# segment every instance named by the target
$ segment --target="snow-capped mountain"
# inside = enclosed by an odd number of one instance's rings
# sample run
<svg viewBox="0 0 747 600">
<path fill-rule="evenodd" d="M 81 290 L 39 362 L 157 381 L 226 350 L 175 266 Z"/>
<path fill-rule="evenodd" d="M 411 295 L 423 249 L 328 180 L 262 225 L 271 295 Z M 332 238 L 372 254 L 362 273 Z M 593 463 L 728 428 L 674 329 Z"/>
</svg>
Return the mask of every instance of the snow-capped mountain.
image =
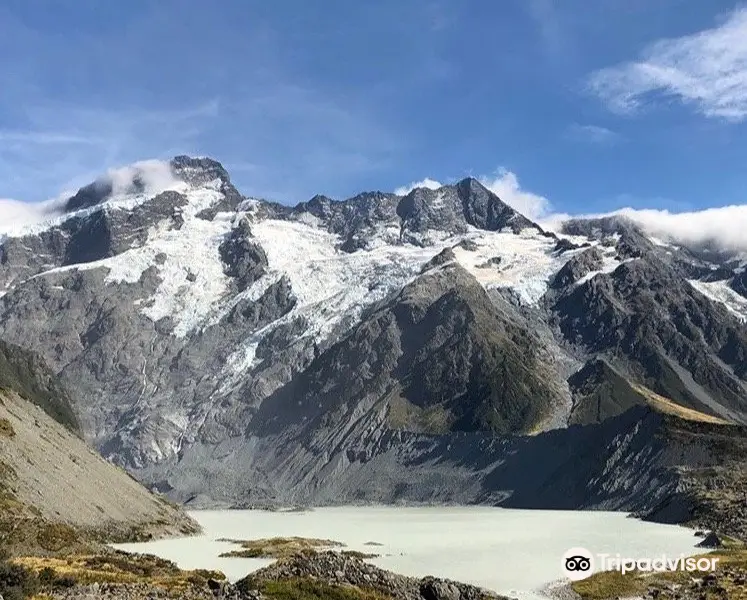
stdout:
<svg viewBox="0 0 747 600">
<path fill-rule="evenodd" d="M 236 503 L 267 499 L 330 501 L 346 499 L 472 499 L 496 495 L 505 483 L 485 484 L 485 469 L 513 451 L 501 436 L 561 429 L 571 424 L 597 423 L 657 396 L 714 419 L 747 423 L 747 286 L 744 264 L 734 255 L 705 252 L 648 237 L 629 221 L 619 218 L 568 221 L 560 232 L 546 232 L 471 178 L 437 190 L 416 189 L 404 196 L 374 192 L 337 202 L 320 195 L 293 208 L 240 195 L 222 165 L 210 159 L 179 156 L 167 164 L 150 163 L 119 171 L 78 191 L 43 222 L 2 232 L 0 252 L 0 337 L 39 352 L 70 387 L 85 436 L 107 457 L 180 500 L 194 497 Z"/>
</svg>

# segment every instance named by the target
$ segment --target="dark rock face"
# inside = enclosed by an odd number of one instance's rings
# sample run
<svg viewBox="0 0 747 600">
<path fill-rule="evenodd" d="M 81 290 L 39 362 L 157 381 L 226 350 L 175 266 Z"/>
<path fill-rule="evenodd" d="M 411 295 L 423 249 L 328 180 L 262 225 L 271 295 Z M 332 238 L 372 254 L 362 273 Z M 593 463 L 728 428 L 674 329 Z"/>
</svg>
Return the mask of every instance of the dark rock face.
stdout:
<svg viewBox="0 0 747 600">
<path fill-rule="evenodd" d="M 466 232 L 468 224 L 490 232 L 508 229 L 515 233 L 530 228 L 542 231 L 539 227 L 501 201 L 497 196 L 473 178 L 467 178 L 452 186 L 445 186 L 437 190 L 422 188 L 415 189 L 402 199 L 397 208 L 397 214 L 402 222 L 402 237 L 412 243 L 422 243 L 417 234 L 425 234 L 432 230 L 444 231 L 454 234 Z"/>
<path fill-rule="evenodd" d="M 634 406 L 648 404 L 639 392 L 635 390 L 625 378 L 602 359 L 596 359 L 585 364 L 583 368 L 572 375 L 568 380 L 574 400 L 574 404 L 569 421 L 572 424 L 582 424 L 599 423 L 609 418 L 623 413 Z"/>
<path fill-rule="evenodd" d="M 236 278 L 239 291 L 243 291 L 263 275 L 268 264 L 266 255 L 262 247 L 252 241 L 251 226 L 247 218 L 242 218 L 219 248 L 222 260 L 226 265 L 225 271 L 228 276 Z"/>
<path fill-rule="evenodd" d="M 476 227 L 490 231 L 495 231 L 508 228 L 515 233 L 528 228 L 538 228 L 538 226 L 501 201 L 498 197 L 473 178 L 467 178 L 458 183 L 456 187 L 461 200 L 465 219 L 468 223 Z"/>
<path fill-rule="evenodd" d="M 12 390 L 25 399 L 40 407 L 55 420 L 77 434 L 80 434 L 80 426 L 72 408 L 68 391 L 65 387 L 39 356 L 12 344 L 0 340 L 0 388 Z"/>
<path fill-rule="evenodd" d="M 398 427 L 428 428 L 427 421 L 440 430 L 513 432 L 530 430 L 546 414 L 557 393 L 545 383 L 533 336 L 504 317 L 477 282 L 458 265 L 449 264 L 436 271 L 428 271 L 387 304 L 370 314 L 339 343 L 317 358 L 305 371 L 263 403 L 258 416 L 272 430 L 300 420 L 323 427 L 335 422 L 334 414 L 356 406 L 370 406 L 383 401 L 395 405 L 394 412 L 403 412 Z"/>
<path fill-rule="evenodd" d="M 303 219 L 305 215 L 310 215 L 320 221 L 326 230 L 339 236 L 341 240 L 340 250 L 351 253 L 368 247 L 370 238 L 375 235 L 380 228 L 390 225 L 399 230 L 396 214 L 396 209 L 399 199 L 397 195 L 371 191 L 343 201 L 336 201 L 319 194 L 307 202 L 299 204 L 292 209 L 285 207 L 275 207 L 274 212 L 277 217 L 296 220 Z"/>
<path fill-rule="evenodd" d="M 203 185 L 208 184 L 217 179 L 224 183 L 230 183 L 230 177 L 228 173 L 225 169 L 219 162 L 209 158 L 198 158 L 181 155 L 175 157 L 171 160 L 170 165 L 176 177 L 185 181 L 197 187 Z"/>
<path fill-rule="evenodd" d="M 655 258 L 624 263 L 611 274 L 601 274 L 561 295 L 552 306 L 559 329 L 568 340 L 583 345 L 594 353 L 606 353 L 615 357 L 613 363 L 642 381 L 654 391 L 683 405 L 704 412 L 743 422 L 747 416 L 746 387 L 747 332 L 742 324 L 725 309 L 709 301 L 679 276 L 676 269 Z"/>
<path fill-rule="evenodd" d="M 56 267 L 89 263 L 120 254 L 132 248 L 139 247 L 147 240 L 148 228 L 165 221 L 173 228 L 179 228 L 179 212 L 186 204 L 186 198 L 177 192 L 166 191 L 130 210 L 101 208 L 83 216 L 74 216 L 60 224 L 38 234 L 6 239 L 0 248 L 0 282 L 9 285 L 14 281 L 32 276 L 44 270 Z"/>
<path fill-rule="evenodd" d="M 111 181 L 106 179 L 102 179 L 82 188 L 73 196 L 67 201 L 64 208 L 65 212 L 71 212 L 95 206 L 107 200 L 111 195 L 113 191 L 113 187 Z M 137 190 L 138 186 L 142 190 L 142 181 L 134 182 L 133 191 Z"/>
<path fill-rule="evenodd" d="M 576 282 L 586 275 L 594 271 L 600 270 L 603 265 L 603 256 L 601 252 L 598 248 L 590 248 L 570 259 L 560 270 L 556 275 L 551 283 L 551 287 L 556 288 L 563 288 Z"/>
<path fill-rule="evenodd" d="M 506 228 L 516 233 L 527 228 L 543 231 L 538 226 L 508 206 L 476 180 L 468 178 L 455 185 L 444 186 L 438 190 L 416 188 L 403 197 L 379 192 L 365 193 L 343 201 L 336 201 L 320 194 L 309 201 L 298 205 L 290 211 L 281 208 L 274 213 L 281 218 L 300 219 L 304 215 L 311 215 L 321 221 L 327 230 L 340 236 L 343 241 L 340 246 L 341 251 L 352 252 L 369 247 L 371 237 L 384 230 L 399 231 L 396 236 L 388 232 L 390 243 L 409 243 L 420 245 L 427 243 L 433 232 L 445 232 L 451 234 L 464 233 L 469 225 L 488 231 L 498 231 Z"/>
<path fill-rule="evenodd" d="M 718 535 L 713 532 L 709 532 L 702 541 L 695 546 L 702 548 L 711 548 L 711 549 L 723 547 L 721 540 Z"/>
<path fill-rule="evenodd" d="M 236 210 L 245 199 L 232 184 L 229 174 L 219 162 L 209 158 L 195 158 L 187 156 L 177 156 L 169 163 L 175 177 L 186 182 L 195 187 L 211 185 L 217 180 L 219 189 L 223 197 L 211 206 L 201 211 L 197 216 L 206 220 L 213 220 L 219 212 L 228 212 Z"/>
<path fill-rule="evenodd" d="M 584 247 L 588 247 L 590 245 L 588 243 L 580 244 L 576 244 L 565 238 L 560 238 L 557 242 L 555 247 L 555 251 L 559 254 L 563 254 L 565 252 L 579 249 Z"/>
<path fill-rule="evenodd" d="M 612 216 L 593 219 L 572 219 L 563 223 L 562 228 L 563 233 L 578 236 L 584 236 L 591 240 L 597 239 L 602 240 L 603 244 L 613 245 L 617 247 L 620 258 L 639 258 L 654 251 L 654 245 L 634 222 L 625 217 Z"/>
<path fill-rule="evenodd" d="M 747 298 L 747 270 L 745 270 L 735 276 L 731 282 L 732 289 L 741 295 Z"/>
<path fill-rule="evenodd" d="M 423 266 L 420 273 L 424 273 L 435 268 L 443 265 L 455 260 L 456 258 L 454 253 L 451 248 L 446 248 L 438 254 L 436 256 Z"/>
</svg>

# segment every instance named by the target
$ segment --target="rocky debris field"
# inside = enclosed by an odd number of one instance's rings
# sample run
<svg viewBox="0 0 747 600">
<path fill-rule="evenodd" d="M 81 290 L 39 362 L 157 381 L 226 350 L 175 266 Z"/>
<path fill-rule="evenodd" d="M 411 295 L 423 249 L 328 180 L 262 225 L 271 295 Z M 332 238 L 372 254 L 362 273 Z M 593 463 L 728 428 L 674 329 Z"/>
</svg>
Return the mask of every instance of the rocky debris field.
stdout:
<svg viewBox="0 0 747 600">
<path fill-rule="evenodd" d="M 201 570 L 182 571 L 169 561 L 146 555 L 130 555 L 120 552 L 111 552 L 106 555 L 59 558 L 16 559 L 6 564 L 6 576 L 0 567 L 0 596 L 6 593 L 5 600 L 17 600 L 35 594 L 54 600 L 135 600 L 176 598 L 190 600 L 507 600 L 490 591 L 471 585 L 434 577 L 415 578 L 396 574 L 366 563 L 361 558 L 344 552 L 307 550 L 281 559 L 233 584 L 227 581 L 221 573 Z"/>
<path fill-rule="evenodd" d="M 332 551 L 316 553 L 301 553 L 275 563 L 237 582 L 236 587 L 251 597 L 254 593 L 265 594 L 277 588 L 272 583 L 306 580 L 316 585 L 331 586 L 353 587 L 363 591 L 374 592 L 381 596 L 398 600 L 482 600 L 503 598 L 490 591 L 470 585 L 449 580 L 430 577 L 420 579 L 396 574 L 367 563 L 359 558 Z"/>
</svg>

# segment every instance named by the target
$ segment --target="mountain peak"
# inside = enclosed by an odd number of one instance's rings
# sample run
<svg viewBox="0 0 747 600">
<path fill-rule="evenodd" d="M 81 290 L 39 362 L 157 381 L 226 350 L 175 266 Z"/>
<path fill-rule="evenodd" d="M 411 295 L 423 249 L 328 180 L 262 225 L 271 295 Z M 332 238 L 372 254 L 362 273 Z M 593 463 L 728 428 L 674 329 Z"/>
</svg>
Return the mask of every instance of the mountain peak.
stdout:
<svg viewBox="0 0 747 600">
<path fill-rule="evenodd" d="M 134 163 L 120 168 L 112 169 L 91 183 L 79 189 L 77 193 L 68 199 L 64 206 L 64 212 L 69 213 L 99 205 L 117 196 L 122 197 L 138 195 L 155 195 L 173 187 L 177 180 L 174 171 L 168 162 L 157 160 L 151 160 Z"/>
<path fill-rule="evenodd" d="M 79 189 L 64 205 L 64 212 L 69 213 L 97 206 L 117 197 L 147 196 L 152 197 L 169 190 L 176 190 L 184 184 L 195 188 L 210 185 L 218 180 L 221 187 L 231 186 L 229 174 L 219 162 L 207 157 L 192 157 L 180 154 L 169 161 L 153 160 L 138 162 L 120 168 L 112 169 L 91 183 Z"/>
<path fill-rule="evenodd" d="M 192 157 L 185 155 L 180 155 L 173 158 L 169 164 L 172 171 L 175 177 L 195 186 L 203 185 L 218 179 L 223 183 L 227 184 L 231 183 L 230 177 L 227 171 L 221 163 L 209 157 Z"/>
</svg>

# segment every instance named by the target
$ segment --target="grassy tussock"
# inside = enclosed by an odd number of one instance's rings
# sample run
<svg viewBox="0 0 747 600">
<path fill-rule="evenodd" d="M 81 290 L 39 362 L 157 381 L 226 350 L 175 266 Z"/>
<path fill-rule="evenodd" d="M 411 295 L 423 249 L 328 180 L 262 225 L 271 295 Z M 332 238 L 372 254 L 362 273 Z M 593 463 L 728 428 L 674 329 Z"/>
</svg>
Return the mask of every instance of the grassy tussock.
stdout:
<svg viewBox="0 0 747 600">
<path fill-rule="evenodd" d="M 224 557 L 257 558 L 284 558 L 302 552 L 343 547 L 345 545 L 334 540 L 297 537 L 277 537 L 268 539 L 246 540 L 240 540 L 222 539 L 218 541 L 230 542 L 239 545 L 241 549 L 224 553 L 219 556 Z"/>
<path fill-rule="evenodd" d="M 157 586 L 170 590 L 186 589 L 193 586 L 204 587 L 209 579 L 224 580 L 226 575 L 217 571 L 202 570 L 182 571 L 173 562 L 149 555 L 133 555 L 116 551 L 111 553 L 90 555 L 78 555 L 63 557 L 26 557 L 11 559 L 11 563 L 23 568 L 58 587 L 61 581 L 67 586 L 74 585 L 86 585 L 94 583 L 129 584 L 143 583 Z"/>
<path fill-rule="evenodd" d="M 691 584 L 694 578 L 701 578 L 703 574 L 683 572 L 684 571 L 655 573 L 647 572 L 633 572 L 623 575 L 616 571 L 608 571 L 595 574 L 587 579 L 572 583 L 570 587 L 584 600 L 609 600 L 619 598 L 627 598 L 645 595 L 649 588 L 664 590 L 670 589 L 672 584 L 687 585 Z M 734 582 L 730 573 L 737 571 L 747 572 L 747 550 L 742 543 L 734 542 L 732 548 L 727 548 L 698 556 L 710 558 L 719 557 L 719 562 L 715 573 L 719 578 L 718 585 L 725 590 L 725 596 L 720 596 L 732 600 L 747 600 L 747 586 Z"/>
<path fill-rule="evenodd" d="M 696 410 L 684 407 L 665 397 L 660 395 L 645 387 L 636 383 L 630 382 L 631 387 L 642 396 L 646 399 L 650 406 L 659 412 L 676 416 L 683 419 L 692 421 L 724 425 L 732 424 L 731 422 L 723 419 L 706 414 Z"/>
<path fill-rule="evenodd" d="M 276 581 L 260 582 L 257 588 L 267 597 L 273 600 L 391 600 L 389 597 L 374 590 L 347 586 L 340 586 L 328 584 L 324 582 L 307 578 L 298 578 Z"/>
</svg>

